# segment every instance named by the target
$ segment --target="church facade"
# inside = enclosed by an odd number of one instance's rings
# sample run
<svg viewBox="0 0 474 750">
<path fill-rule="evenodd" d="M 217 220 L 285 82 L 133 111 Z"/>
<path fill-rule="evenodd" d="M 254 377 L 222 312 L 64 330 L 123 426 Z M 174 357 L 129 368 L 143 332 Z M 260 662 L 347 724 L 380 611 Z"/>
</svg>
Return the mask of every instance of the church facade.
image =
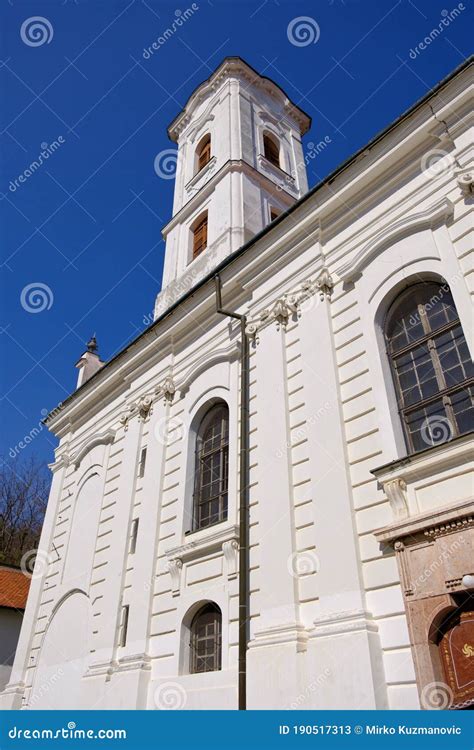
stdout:
<svg viewBox="0 0 474 750">
<path fill-rule="evenodd" d="M 468 707 L 474 701 L 474 552 L 472 359 L 473 223 L 472 61 L 465 64 L 310 192 L 305 170 L 312 153 L 302 143 L 311 121 L 275 83 L 259 74 L 239 58 L 227 58 L 194 93 L 168 130 L 178 149 L 173 216 L 165 228 L 166 252 L 162 291 L 157 296 L 154 324 L 109 362 L 100 362 L 94 339 L 79 361 L 79 388 L 46 418 L 49 429 L 59 438 L 49 501 L 13 671 L 0 700 L 1 708 L 294 709 L 398 709 Z"/>
</svg>

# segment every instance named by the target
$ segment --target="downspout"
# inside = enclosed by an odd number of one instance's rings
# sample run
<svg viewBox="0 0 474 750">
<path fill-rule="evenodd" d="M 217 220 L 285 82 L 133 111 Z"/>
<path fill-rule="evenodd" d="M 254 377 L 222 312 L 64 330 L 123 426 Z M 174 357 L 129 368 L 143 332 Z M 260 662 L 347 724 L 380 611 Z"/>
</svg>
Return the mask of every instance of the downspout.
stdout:
<svg viewBox="0 0 474 750">
<path fill-rule="evenodd" d="M 222 309 L 221 288 L 221 281 L 219 275 L 215 275 L 216 299 L 216 313 L 240 320 L 241 342 L 241 350 L 240 354 L 241 366 L 240 399 L 240 476 L 239 499 L 239 616 L 238 667 L 238 710 L 246 710 L 246 703 L 247 653 L 249 613 L 249 522 L 248 518 L 249 458 L 249 352 L 248 338 L 245 331 L 246 325 L 246 316 Z"/>
</svg>

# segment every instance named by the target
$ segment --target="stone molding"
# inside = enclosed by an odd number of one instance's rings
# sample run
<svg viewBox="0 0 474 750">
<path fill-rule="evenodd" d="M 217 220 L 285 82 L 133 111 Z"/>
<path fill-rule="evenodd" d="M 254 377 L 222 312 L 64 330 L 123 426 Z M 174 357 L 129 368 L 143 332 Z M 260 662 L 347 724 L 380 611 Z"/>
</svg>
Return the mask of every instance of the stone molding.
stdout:
<svg viewBox="0 0 474 750">
<path fill-rule="evenodd" d="M 194 176 L 185 186 L 185 190 L 188 196 L 192 196 L 202 188 L 204 182 L 214 173 L 218 161 L 214 155 L 205 166 L 198 172 Z"/>
<path fill-rule="evenodd" d="M 168 132 L 171 140 L 176 141 L 192 122 L 195 109 L 208 94 L 214 92 L 227 80 L 231 78 L 237 78 L 244 82 L 255 86 L 281 102 L 283 111 L 297 122 L 303 134 L 309 129 L 310 121 L 307 115 L 289 100 L 279 87 L 271 80 L 261 76 L 250 68 L 244 61 L 238 58 L 227 58 L 211 76 L 194 91 L 183 110 L 170 125 Z"/>
<path fill-rule="evenodd" d="M 428 512 L 406 518 L 379 529 L 374 532 L 377 541 L 384 543 L 391 543 L 409 537 L 414 537 L 418 535 L 436 537 L 448 534 L 463 528 L 474 525 L 474 501 L 470 498 L 463 502 L 450 506 L 433 509 Z"/>
<path fill-rule="evenodd" d="M 308 639 L 308 631 L 304 625 L 300 623 L 284 623 L 263 629 L 255 633 L 254 637 L 248 644 L 248 649 L 253 649 L 263 647 L 287 645 L 294 644 L 298 653 L 306 651 Z"/>
<path fill-rule="evenodd" d="M 309 633 L 309 639 L 338 635 L 360 631 L 378 633 L 378 624 L 374 621 L 371 613 L 365 610 L 349 610 L 322 616 L 313 621 L 314 627 Z"/>
<path fill-rule="evenodd" d="M 223 544 L 228 541 L 234 540 L 238 540 L 238 527 L 234 525 L 227 525 L 223 528 L 203 535 L 203 531 L 198 531 L 190 534 L 188 538 L 195 537 L 181 545 L 173 548 L 168 549 L 165 553 L 168 560 L 172 560 L 178 558 L 185 562 L 197 557 L 201 557 L 221 549 Z"/>
<path fill-rule="evenodd" d="M 170 575 L 172 596 L 179 596 L 181 590 L 182 576 L 184 564 L 194 559 L 207 556 L 216 552 L 222 552 L 225 560 L 227 576 L 230 581 L 238 576 L 238 559 L 239 547 L 237 526 L 227 526 L 224 528 L 202 536 L 202 531 L 196 532 L 197 539 L 170 549 L 165 552 L 167 559 L 166 568 Z"/>
<path fill-rule="evenodd" d="M 318 275 L 314 280 L 309 279 L 301 283 L 297 289 L 276 299 L 272 305 L 266 308 L 257 316 L 247 321 L 246 332 L 247 336 L 255 342 L 258 342 L 258 333 L 272 323 L 276 323 L 278 329 L 286 330 L 288 323 L 291 319 L 298 319 L 301 315 L 303 304 L 319 293 L 320 299 L 330 298 L 334 285 L 333 280 L 327 268 L 323 266 Z"/>
<path fill-rule="evenodd" d="M 136 415 L 139 421 L 145 421 L 153 412 L 153 406 L 155 401 L 162 396 L 166 404 L 172 402 L 176 389 L 171 373 L 164 378 L 166 379 L 152 391 L 139 397 L 138 399 L 130 401 L 120 415 L 119 420 L 125 431 L 128 429 L 128 423 Z"/>
<path fill-rule="evenodd" d="M 426 209 L 400 218 L 396 220 L 380 231 L 358 252 L 341 265 L 336 273 L 339 278 L 346 282 L 355 280 L 366 266 L 383 250 L 388 243 L 393 243 L 407 234 L 434 226 L 438 221 L 446 221 L 453 215 L 454 205 L 448 198 L 444 198 Z"/>
</svg>

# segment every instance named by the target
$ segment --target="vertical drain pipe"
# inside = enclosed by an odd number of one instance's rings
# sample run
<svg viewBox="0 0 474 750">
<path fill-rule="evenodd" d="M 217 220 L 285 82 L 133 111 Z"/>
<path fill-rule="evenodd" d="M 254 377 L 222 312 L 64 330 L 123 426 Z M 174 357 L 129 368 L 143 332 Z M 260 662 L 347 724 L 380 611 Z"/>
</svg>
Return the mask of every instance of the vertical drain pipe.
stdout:
<svg viewBox="0 0 474 750">
<path fill-rule="evenodd" d="M 216 313 L 239 320 L 241 335 L 241 371 L 240 394 L 240 476 L 239 499 L 239 632 L 238 655 L 238 710 L 246 710 L 247 653 L 249 610 L 249 522 L 248 518 L 249 460 L 249 352 L 248 338 L 245 331 L 246 325 L 246 316 L 222 309 L 221 288 L 221 281 L 219 275 L 215 275 L 216 301 Z"/>
</svg>

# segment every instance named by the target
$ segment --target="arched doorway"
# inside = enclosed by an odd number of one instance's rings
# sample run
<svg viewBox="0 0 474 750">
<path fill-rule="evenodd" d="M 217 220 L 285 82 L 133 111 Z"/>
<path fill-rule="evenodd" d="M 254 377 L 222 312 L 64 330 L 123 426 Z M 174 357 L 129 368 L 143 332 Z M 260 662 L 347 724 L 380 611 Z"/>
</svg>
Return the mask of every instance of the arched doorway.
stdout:
<svg viewBox="0 0 474 750">
<path fill-rule="evenodd" d="M 474 710 L 474 612 L 473 599 L 465 601 L 462 605 L 447 617 L 440 629 L 440 638 L 438 643 L 439 655 L 445 677 L 446 683 L 452 695 L 450 708 Z"/>
</svg>

